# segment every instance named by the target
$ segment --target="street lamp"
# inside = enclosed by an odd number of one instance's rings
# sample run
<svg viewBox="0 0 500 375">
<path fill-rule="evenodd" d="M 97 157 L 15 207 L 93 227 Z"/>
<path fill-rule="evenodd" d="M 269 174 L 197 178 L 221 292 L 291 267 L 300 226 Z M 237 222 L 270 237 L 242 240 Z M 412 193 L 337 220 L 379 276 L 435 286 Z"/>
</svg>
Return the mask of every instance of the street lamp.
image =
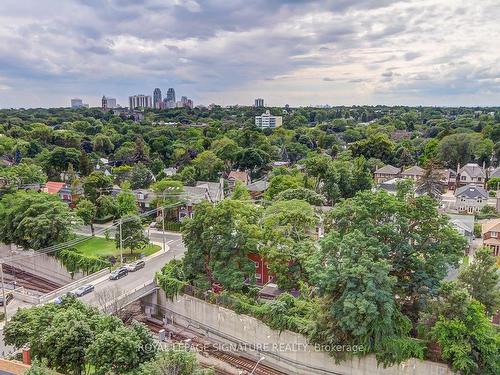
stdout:
<svg viewBox="0 0 500 375">
<path fill-rule="evenodd" d="M 251 372 L 250 375 L 253 375 L 254 373 L 254 372 L 261 361 L 265 360 L 265 358 L 263 355 L 257 362 Z"/>
</svg>

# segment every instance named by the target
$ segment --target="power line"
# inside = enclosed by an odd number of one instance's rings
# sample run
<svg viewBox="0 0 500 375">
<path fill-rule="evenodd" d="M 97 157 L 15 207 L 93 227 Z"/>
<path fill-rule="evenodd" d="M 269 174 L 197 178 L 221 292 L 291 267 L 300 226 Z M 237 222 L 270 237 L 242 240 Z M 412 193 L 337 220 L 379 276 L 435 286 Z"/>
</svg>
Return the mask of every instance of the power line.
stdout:
<svg viewBox="0 0 500 375">
<path fill-rule="evenodd" d="M 90 240 L 92 236 L 87 237 L 76 238 L 72 240 L 59 244 L 54 245 L 38 250 L 34 251 L 30 254 L 22 254 L 8 258 L 4 258 L 0 259 L 0 262 L 14 261 L 24 259 L 33 258 L 41 255 L 53 253 L 67 248 L 70 248 L 80 243 Z M 128 217 L 122 220 L 122 224 L 133 221 L 137 216 L 141 218 L 144 217 L 150 216 L 150 215 L 163 209 L 176 207 L 181 205 L 184 203 L 179 201 L 172 204 L 156 208 L 145 212 L 141 214 Z M 101 234 L 113 228 L 117 228 L 120 223 L 115 223 L 111 225 L 94 232 L 96 234 Z"/>
</svg>

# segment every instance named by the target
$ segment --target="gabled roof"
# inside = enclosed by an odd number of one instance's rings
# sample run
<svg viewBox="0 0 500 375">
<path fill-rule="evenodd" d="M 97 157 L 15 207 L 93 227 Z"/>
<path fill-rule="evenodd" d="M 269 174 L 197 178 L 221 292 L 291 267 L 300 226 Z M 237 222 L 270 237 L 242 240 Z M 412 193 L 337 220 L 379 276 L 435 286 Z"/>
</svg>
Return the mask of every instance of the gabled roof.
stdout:
<svg viewBox="0 0 500 375">
<path fill-rule="evenodd" d="M 454 226 L 463 230 L 470 233 L 473 233 L 474 229 L 474 224 L 475 220 L 474 215 L 466 215 L 452 214 L 450 213 L 446 215 L 450 218 L 450 221 Z"/>
<path fill-rule="evenodd" d="M 209 188 L 198 186 L 184 186 L 183 188 L 187 199 L 188 203 L 192 204 L 196 204 L 200 203 L 204 200 L 209 200 L 208 189 Z"/>
<path fill-rule="evenodd" d="M 500 218 L 495 219 L 489 220 L 488 221 L 482 224 L 482 234 L 484 234 L 490 231 L 496 227 L 499 227 L 497 228 L 500 232 Z"/>
<path fill-rule="evenodd" d="M 258 180 L 260 181 L 256 181 L 248 185 L 247 187 L 250 192 L 262 192 L 268 189 L 269 184 L 267 180 Z"/>
<path fill-rule="evenodd" d="M 464 196 L 468 198 L 488 198 L 488 192 L 483 188 L 482 187 L 471 184 L 460 187 L 456 190 L 455 195 L 456 197 L 460 197 Z"/>
<path fill-rule="evenodd" d="M 418 166 L 413 166 L 403 171 L 401 174 L 405 176 L 423 176 L 424 172 L 425 172 L 424 169 Z"/>
<path fill-rule="evenodd" d="M 240 181 L 246 184 L 249 180 L 249 177 L 247 172 L 243 171 L 235 171 L 233 170 L 229 173 L 228 178 L 229 179 Z"/>
<path fill-rule="evenodd" d="M 471 177 L 485 177 L 485 173 L 484 171 L 478 164 L 474 163 L 468 163 L 460 169 L 460 173 L 462 174 L 464 173 L 470 176 Z"/>
<path fill-rule="evenodd" d="M 495 169 L 491 174 L 490 178 L 499 177 L 500 179 L 500 167 L 499 167 Z"/>
<path fill-rule="evenodd" d="M 401 169 L 393 166 L 391 165 L 386 165 L 376 170 L 374 173 L 379 174 L 391 174 L 396 175 L 400 173 Z"/>
<path fill-rule="evenodd" d="M 63 182 L 56 182 L 48 181 L 45 185 L 43 191 L 50 194 L 57 194 L 65 185 L 65 183 Z"/>
<path fill-rule="evenodd" d="M 208 192 L 209 198 L 213 203 L 217 202 L 223 199 L 223 192 L 221 188 L 221 184 L 219 182 L 197 181 L 196 186 L 197 187 L 202 187 L 206 188 Z"/>
</svg>

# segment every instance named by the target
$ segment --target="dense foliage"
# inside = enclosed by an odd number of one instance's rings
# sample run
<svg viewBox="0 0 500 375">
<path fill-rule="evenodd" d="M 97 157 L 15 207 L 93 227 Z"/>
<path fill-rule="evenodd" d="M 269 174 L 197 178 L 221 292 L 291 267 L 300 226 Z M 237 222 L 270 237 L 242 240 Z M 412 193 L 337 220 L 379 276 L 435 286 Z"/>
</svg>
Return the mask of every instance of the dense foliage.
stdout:
<svg viewBox="0 0 500 375">
<path fill-rule="evenodd" d="M 96 309 L 85 305 L 74 297 L 64 297 L 62 304 L 51 304 L 19 310 L 4 327 L 4 342 L 19 349 L 28 343 L 32 358 L 41 361 L 45 361 L 50 368 L 66 374 L 82 374 L 90 365 L 96 374 L 123 373 L 137 368 L 140 364 L 152 359 L 155 355 L 153 338 L 146 327 L 138 323 L 133 323 L 131 327 L 127 327 L 117 318 L 104 314 L 99 313 Z"/>
</svg>

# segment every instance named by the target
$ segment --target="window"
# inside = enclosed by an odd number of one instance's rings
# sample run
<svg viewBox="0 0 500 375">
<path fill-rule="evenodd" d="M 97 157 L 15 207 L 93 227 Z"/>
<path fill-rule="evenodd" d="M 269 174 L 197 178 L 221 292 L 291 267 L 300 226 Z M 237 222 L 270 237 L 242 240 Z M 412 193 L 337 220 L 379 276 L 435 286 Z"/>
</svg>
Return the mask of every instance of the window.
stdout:
<svg viewBox="0 0 500 375">
<path fill-rule="evenodd" d="M 466 180 L 466 176 L 461 176 L 461 180 L 464 181 Z"/>
<path fill-rule="evenodd" d="M 255 267 L 255 268 L 259 268 L 259 262 L 258 261 L 254 261 Z"/>
<path fill-rule="evenodd" d="M 477 203 L 482 203 L 482 198 L 477 198 Z"/>
<path fill-rule="evenodd" d="M 497 238 L 498 234 L 499 233 L 495 231 L 491 231 L 490 233 L 492 238 Z"/>
<path fill-rule="evenodd" d="M 479 183 L 481 181 L 481 177 L 478 177 L 477 180 Z"/>
<path fill-rule="evenodd" d="M 259 280 L 261 279 L 261 275 L 258 273 L 256 273 L 255 276 L 256 279 Z"/>
</svg>

